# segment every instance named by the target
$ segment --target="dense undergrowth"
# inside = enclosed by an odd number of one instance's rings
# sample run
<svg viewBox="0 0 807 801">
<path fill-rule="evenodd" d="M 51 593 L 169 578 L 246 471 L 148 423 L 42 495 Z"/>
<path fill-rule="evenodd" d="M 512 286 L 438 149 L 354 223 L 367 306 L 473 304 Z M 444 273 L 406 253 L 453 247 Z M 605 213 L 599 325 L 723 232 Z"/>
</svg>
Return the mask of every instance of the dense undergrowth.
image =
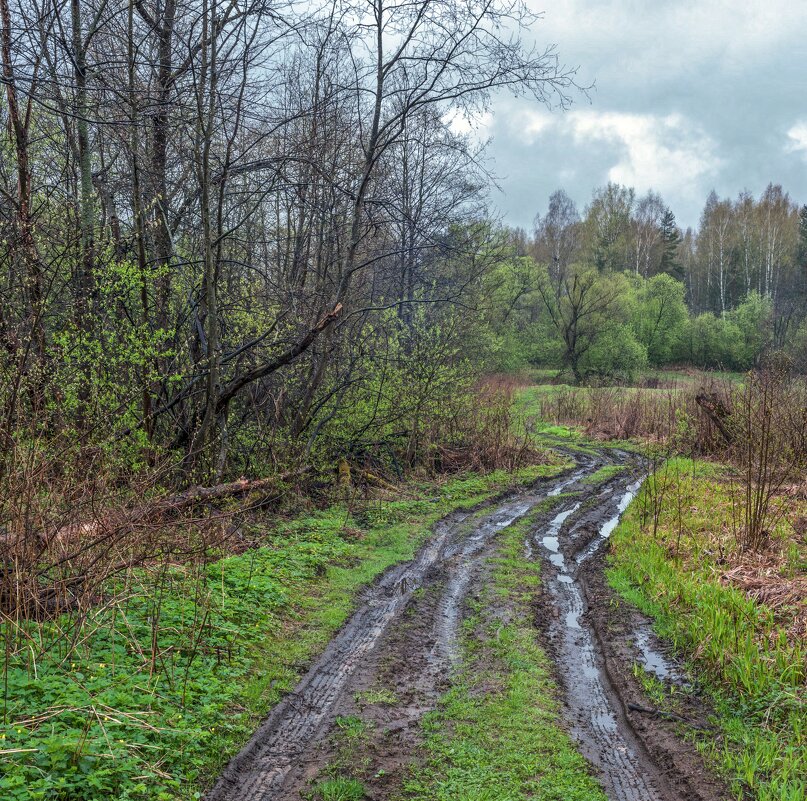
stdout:
<svg viewBox="0 0 807 801">
<path fill-rule="evenodd" d="M 530 524 L 529 517 L 501 532 L 497 553 L 490 558 L 491 579 L 482 598 L 471 604 L 471 614 L 464 623 L 464 658 L 460 675 L 435 712 L 425 718 L 425 757 L 422 764 L 414 767 L 404 793 L 406 801 L 519 801 L 527 797 L 536 801 L 605 801 L 605 796 L 560 721 L 559 691 L 552 675 L 551 662 L 536 640 L 531 607 L 540 579 L 540 565 L 524 557 L 524 535 Z M 495 613 L 503 606 L 508 610 L 504 617 Z"/>
<path fill-rule="evenodd" d="M 59 620 L 5 627 L 4 716 L 0 733 L 4 770 L 0 780 L 0 797 L 30 801 L 74 801 L 194 798 L 216 776 L 224 761 L 246 741 L 267 709 L 292 687 L 312 655 L 322 648 L 349 614 L 356 592 L 388 566 L 411 557 L 434 521 L 454 508 L 469 507 L 515 483 L 557 471 L 557 466 L 541 465 L 510 473 L 502 471 L 410 486 L 410 500 L 368 502 L 350 509 L 342 505 L 278 524 L 261 537 L 260 547 L 213 561 L 199 569 L 163 564 L 157 574 L 144 570 L 134 572 L 113 605 L 99 602 L 81 628 L 78 642 L 63 639 Z"/>
<path fill-rule="evenodd" d="M 805 561 L 803 544 L 792 524 L 807 512 L 807 503 L 789 498 L 787 512 L 769 533 L 765 548 L 755 553 L 742 549 L 737 530 L 737 497 L 724 466 L 681 458 L 672 460 L 649 481 L 612 536 L 612 561 L 608 579 L 620 594 L 655 619 L 656 630 L 687 656 L 714 705 L 719 736 L 702 739 L 700 745 L 730 780 L 736 797 L 773 801 L 795 801 L 807 797 L 807 771 L 803 757 L 807 724 L 805 625 L 807 617 L 804 588 Z"/>
</svg>

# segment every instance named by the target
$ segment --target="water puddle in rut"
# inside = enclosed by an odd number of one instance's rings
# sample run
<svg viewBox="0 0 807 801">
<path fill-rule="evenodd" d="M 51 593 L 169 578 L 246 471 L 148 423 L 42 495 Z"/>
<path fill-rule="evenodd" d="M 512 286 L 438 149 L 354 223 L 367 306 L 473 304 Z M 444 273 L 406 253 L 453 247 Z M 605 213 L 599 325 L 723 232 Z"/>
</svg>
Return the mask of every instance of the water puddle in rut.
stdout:
<svg viewBox="0 0 807 801">
<path fill-rule="evenodd" d="M 597 551 L 613 531 L 641 485 L 641 479 L 607 492 L 581 512 L 581 502 L 555 516 L 544 530 L 535 533 L 534 542 L 540 544 L 551 565 L 544 584 L 551 595 L 557 614 L 550 627 L 561 677 L 565 686 L 571 728 L 582 752 L 599 771 L 608 796 L 613 801 L 662 801 L 663 797 L 645 767 L 645 761 L 631 734 L 620 724 L 621 714 L 602 668 L 594 633 L 584 619 L 584 593 L 577 577 L 578 568 Z M 577 554 L 569 554 L 569 565 L 564 555 L 564 545 L 574 543 L 574 534 L 585 530 L 586 521 L 600 521 L 594 537 Z M 648 638 L 648 663 L 659 665 L 659 656 L 652 649 Z"/>
<path fill-rule="evenodd" d="M 654 675 L 661 681 L 667 681 L 680 686 L 687 685 L 687 679 L 683 670 L 663 655 L 655 645 L 655 638 L 648 626 L 638 626 L 634 632 L 633 641 L 639 652 L 641 665 L 645 671 Z"/>
</svg>

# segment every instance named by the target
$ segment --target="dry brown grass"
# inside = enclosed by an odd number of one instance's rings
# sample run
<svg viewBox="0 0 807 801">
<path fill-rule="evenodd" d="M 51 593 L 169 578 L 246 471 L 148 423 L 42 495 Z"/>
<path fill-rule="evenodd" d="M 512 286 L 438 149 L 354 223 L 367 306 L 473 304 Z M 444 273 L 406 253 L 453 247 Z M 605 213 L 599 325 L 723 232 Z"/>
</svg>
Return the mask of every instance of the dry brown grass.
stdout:
<svg viewBox="0 0 807 801">
<path fill-rule="evenodd" d="M 524 385 L 508 376 L 493 376 L 479 383 L 470 406 L 453 419 L 451 430 L 432 433 L 435 455 L 435 466 L 441 472 L 486 471 L 497 469 L 515 470 L 526 465 L 545 463 L 551 460 L 551 454 L 537 444 L 529 433 L 519 434 L 516 424 L 513 399 L 516 388 Z"/>
<path fill-rule="evenodd" d="M 750 599 L 771 609 L 778 623 L 786 629 L 790 641 L 803 640 L 807 635 L 807 575 L 792 575 L 787 558 L 783 556 L 780 547 L 766 549 L 764 552 L 745 553 L 732 560 L 732 567 L 720 575 L 721 582 L 739 589 Z"/>
<path fill-rule="evenodd" d="M 581 427 L 587 436 L 598 440 L 635 439 L 650 443 L 673 443 L 676 449 L 695 454 L 716 453 L 724 443 L 720 433 L 711 420 L 702 413 L 695 399 L 696 393 L 692 388 L 679 386 L 667 389 L 610 387 L 596 388 L 563 387 L 539 398 L 539 415 L 542 420 L 555 424 Z M 731 390 L 725 383 L 711 379 L 702 385 L 703 390 L 728 396 Z"/>
<path fill-rule="evenodd" d="M 768 607 L 792 644 L 807 636 L 807 500 L 780 493 L 773 498 L 776 513 L 763 541 L 754 550 L 747 547 L 743 531 L 742 488 L 738 488 L 733 467 L 710 468 L 708 475 L 693 473 L 694 464 L 688 460 L 673 459 L 657 468 L 653 480 L 646 485 L 640 512 L 643 524 L 648 531 L 652 530 L 655 497 L 661 510 L 660 522 L 652 536 L 664 546 L 668 558 L 679 564 L 685 573 L 696 574 L 705 561 L 713 566 L 713 576 L 723 584 L 734 587 L 755 603 Z"/>
<path fill-rule="evenodd" d="M 110 584 L 138 568 L 155 569 L 206 561 L 212 554 L 245 549 L 237 516 L 272 496 L 286 491 L 282 482 L 267 478 L 262 492 L 246 493 L 256 482 L 236 482 L 216 488 L 234 491 L 210 495 L 209 490 L 196 487 L 179 494 L 167 494 L 161 481 L 165 474 L 156 468 L 122 482 L 100 453 L 83 453 L 70 464 L 75 454 L 63 452 L 61 463 L 53 464 L 59 456 L 30 440 L 26 444 L 6 453 L 0 478 L 0 618 L 7 623 L 48 619 L 67 614 L 80 622 L 88 610 L 111 598 Z"/>
</svg>

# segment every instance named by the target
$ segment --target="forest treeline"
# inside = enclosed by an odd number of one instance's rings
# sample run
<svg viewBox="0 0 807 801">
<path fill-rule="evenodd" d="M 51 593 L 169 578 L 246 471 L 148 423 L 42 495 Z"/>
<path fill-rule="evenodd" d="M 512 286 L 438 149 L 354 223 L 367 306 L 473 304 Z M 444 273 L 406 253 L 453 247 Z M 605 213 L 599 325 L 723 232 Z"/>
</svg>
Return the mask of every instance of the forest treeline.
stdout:
<svg viewBox="0 0 807 801">
<path fill-rule="evenodd" d="M 597 190 L 582 215 L 563 189 L 550 195 L 547 214 L 537 216 L 534 236 L 520 230 L 510 231 L 509 242 L 517 257 L 498 267 L 491 288 L 496 295 L 491 318 L 501 370 L 545 365 L 567 370 L 577 381 L 631 378 L 644 367 L 683 364 L 710 369 L 749 370 L 776 353 L 780 365 L 802 370 L 807 369 L 807 206 L 798 207 L 780 185 L 769 185 L 758 199 L 743 191 L 734 202 L 709 193 L 697 230 L 678 228 L 673 211 L 652 191 L 638 198 L 635 189 L 612 183 Z"/>
</svg>

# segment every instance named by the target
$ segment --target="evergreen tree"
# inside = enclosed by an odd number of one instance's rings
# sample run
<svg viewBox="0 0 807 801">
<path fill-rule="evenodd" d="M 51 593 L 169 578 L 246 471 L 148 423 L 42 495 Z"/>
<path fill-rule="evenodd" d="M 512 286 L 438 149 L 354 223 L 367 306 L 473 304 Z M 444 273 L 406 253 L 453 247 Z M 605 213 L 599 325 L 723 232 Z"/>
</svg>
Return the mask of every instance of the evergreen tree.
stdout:
<svg viewBox="0 0 807 801">
<path fill-rule="evenodd" d="M 683 280 L 684 276 L 682 268 L 676 257 L 681 240 L 681 236 L 672 210 L 668 208 L 663 215 L 661 223 L 661 231 L 662 253 L 660 267 L 661 272 L 669 274 L 679 280 Z"/>
<path fill-rule="evenodd" d="M 801 207 L 799 215 L 799 235 L 798 258 L 798 264 L 803 270 L 807 270 L 807 203 Z"/>
</svg>

